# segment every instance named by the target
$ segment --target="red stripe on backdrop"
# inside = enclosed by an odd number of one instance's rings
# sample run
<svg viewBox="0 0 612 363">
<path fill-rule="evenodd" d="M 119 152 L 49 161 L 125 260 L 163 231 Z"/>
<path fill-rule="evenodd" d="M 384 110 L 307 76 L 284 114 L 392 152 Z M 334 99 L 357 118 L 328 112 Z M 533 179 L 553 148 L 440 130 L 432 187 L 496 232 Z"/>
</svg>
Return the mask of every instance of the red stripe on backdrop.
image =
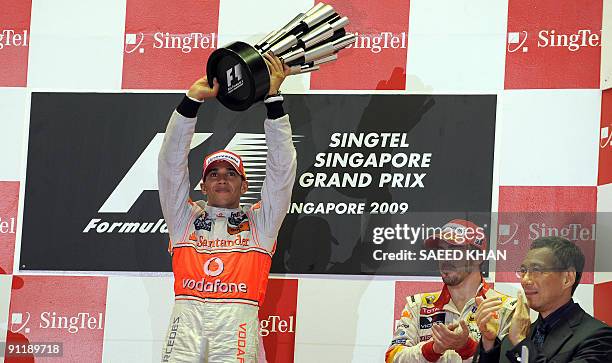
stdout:
<svg viewBox="0 0 612 363">
<path fill-rule="evenodd" d="M 31 276 L 14 276 L 8 320 L 9 338 L 15 339 L 15 344 L 26 340 L 32 343 L 47 344 L 62 343 L 61 357 L 36 358 L 37 362 L 50 361 L 98 362 L 102 361 L 103 342 L 106 312 L 107 278 L 90 276 Z"/>
<path fill-rule="evenodd" d="M 599 158 L 598 181 L 598 185 L 602 185 L 612 183 L 612 89 L 607 90 L 602 92 L 601 121 L 599 140 Z"/>
<path fill-rule="evenodd" d="M 193 81 L 205 75 L 205 67 L 208 57 L 217 46 L 219 7 L 219 1 L 198 1 L 192 0 L 179 2 L 158 0 L 151 1 L 135 0 L 127 0 L 124 47 L 122 89 L 187 89 Z"/>
<path fill-rule="evenodd" d="M 351 1 L 345 0 L 334 0 L 325 2 L 333 7 L 338 13 L 349 18 L 350 23 L 345 29 L 350 32 L 358 33 L 357 41 L 352 48 L 340 51 L 338 61 L 322 65 L 320 70 L 312 73 L 310 87 L 314 90 L 373 90 L 382 89 L 401 90 L 405 89 L 406 65 L 408 42 L 408 27 L 410 0 L 389 0 L 384 2 L 384 6 L 379 2 L 364 0 Z"/>
<path fill-rule="evenodd" d="M 15 245 L 16 238 L 19 197 L 19 182 L 13 181 L 9 182 L 0 182 L 0 274 L 11 274 L 13 270 L 13 265 Z"/>
<path fill-rule="evenodd" d="M 28 58 L 30 39 L 31 0 L 0 0 L 0 37 L 0 87 L 24 87 L 27 83 L 27 78 Z"/>
<path fill-rule="evenodd" d="M 514 271 L 519 267 L 531 244 L 536 238 L 557 235 L 563 236 L 576 243 L 584 253 L 586 260 L 582 283 L 593 283 L 595 243 L 595 232 L 597 197 L 597 186 L 501 186 L 499 194 L 499 211 L 497 249 L 506 252 L 507 259 L 498 261 L 496 267 L 496 282 L 519 282 Z"/>
</svg>

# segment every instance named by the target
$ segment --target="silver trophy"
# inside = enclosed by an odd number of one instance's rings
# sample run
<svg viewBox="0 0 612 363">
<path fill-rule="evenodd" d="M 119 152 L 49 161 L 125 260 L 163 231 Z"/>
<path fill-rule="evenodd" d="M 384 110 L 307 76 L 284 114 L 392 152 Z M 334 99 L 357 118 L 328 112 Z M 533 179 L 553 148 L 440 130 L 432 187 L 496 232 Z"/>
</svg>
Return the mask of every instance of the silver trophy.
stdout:
<svg viewBox="0 0 612 363">
<path fill-rule="evenodd" d="M 355 42 L 356 36 L 344 30 L 349 23 L 348 18 L 338 15 L 332 6 L 322 3 L 318 3 L 305 13 L 300 13 L 282 28 L 271 32 L 253 46 L 239 41 L 231 43 L 214 51 L 208 59 L 207 68 L 207 76 L 211 87 L 213 78 L 217 78 L 221 87 L 217 97 L 222 104 L 231 110 L 238 111 L 246 110 L 253 104 L 264 99 L 269 90 L 269 71 L 262 55 L 270 51 L 290 67 L 290 74 L 297 74 L 315 71 L 322 65 L 336 60 L 340 50 Z"/>
</svg>

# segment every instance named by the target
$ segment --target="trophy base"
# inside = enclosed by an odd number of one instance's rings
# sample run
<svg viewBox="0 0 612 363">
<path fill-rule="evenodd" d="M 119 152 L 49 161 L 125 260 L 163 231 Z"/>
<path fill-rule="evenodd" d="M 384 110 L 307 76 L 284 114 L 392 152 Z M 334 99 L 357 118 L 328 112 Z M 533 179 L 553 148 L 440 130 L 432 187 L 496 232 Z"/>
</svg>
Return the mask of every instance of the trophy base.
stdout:
<svg viewBox="0 0 612 363">
<path fill-rule="evenodd" d="M 269 90 L 269 70 L 261 54 L 252 46 L 243 42 L 237 41 L 214 51 L 209 58 L 207 64 L 207 77 L 211 88 L 213 79 L 217 77 L 220 87 L 217 98 L 227 108 L 234 111 L 242 111 L 247 109 L 253 104 L 264 99 Z"/>
</svg>

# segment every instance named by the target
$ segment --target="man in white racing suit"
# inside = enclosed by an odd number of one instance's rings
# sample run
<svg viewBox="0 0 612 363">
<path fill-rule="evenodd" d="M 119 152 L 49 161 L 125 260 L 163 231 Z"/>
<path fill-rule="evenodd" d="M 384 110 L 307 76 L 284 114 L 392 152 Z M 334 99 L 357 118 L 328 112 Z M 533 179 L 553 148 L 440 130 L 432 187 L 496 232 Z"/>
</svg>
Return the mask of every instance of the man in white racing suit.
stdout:
<svg viewBox="0 0 612 363">
<path fill-rule="evenodd" d="M 480 266 L 482 262 L 469 259 L 439 261 L 439 267 L 444 285 L 441 291 L 411 295 L 406 298 L 407 302 L 403 310 L 390 346 L 387 350 L 385 357 L 385 363 L 430 362 L 470 362 L 477 351 L 480 334 L 475 318 L 478 305 L 484 299 L 498 299 L 497 305 L 501 306 L 497 312 L 497 318 L 489 320 L 500 338 L 507 335 L 516 300 L 492 289 L 483 279 Z M 467 251 L 473 248 L 477 251 L 486 251 L 486 236 L 481 228 L 469 221 L 456 219 L 449 222 L 443 226 L 440 232 L 424 241 L 426 248 Z"/>
<path fill-rule="evenodd" d="M 195 128 L 197 111 L 204 99 L 216 96 L 219 86 L 215 79 L 213 88 L 209 87 L 206 77 L 195 82 L 172 115 L 168 124 L 158 162 L 159 192 L 162 211 L 168 226 L 174 278 L 175 302 L 162 352 L 161 362 L 256 362 L 260 354 L 258 311 L 264 299 L 272 257 L 275 251 L 277 235 L 288 209 L 296 173 L 296 156 L 289 119 L 282 108 L 283 98 L 278 91 L 289 70 L 276 56 L 264 55 L 270 71 L 270 91 L 265 101 L 267 117 L 264 123 L 267 150 L 266 175 L 259 202 L 252 206 L 240 207 L 240 196 L 248 190 L 247 176 L 241 156 L 226 150 L 220 150 L 205 157 L 204 161 L 201 188 L 208 201 L 190 201 L 189 194 L 188 154 Z"/>
</svg>

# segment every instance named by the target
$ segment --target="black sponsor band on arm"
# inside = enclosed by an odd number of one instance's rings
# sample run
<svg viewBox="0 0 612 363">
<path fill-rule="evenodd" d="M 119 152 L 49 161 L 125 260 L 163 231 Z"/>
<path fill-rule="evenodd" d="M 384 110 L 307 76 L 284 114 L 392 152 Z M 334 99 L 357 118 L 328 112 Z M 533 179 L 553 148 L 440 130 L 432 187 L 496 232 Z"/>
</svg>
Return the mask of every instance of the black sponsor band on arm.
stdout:
<svg viewBox="0 0 612 363">
<path fill-rule="evenodd" d="M 202 104 L 202 102 L 198 102 L 190 98 L 185 95 L 182 100 L 180 104 L 176 107 L 177 112 L 183 116 L 189 118 L 193 118 L 197 116 L 198 109 Z"/>
<path fill-rule="evenodd" d="M 267 109 L 267 119 L 276 119 L 281 117 L 285 115 L 285 112 L 283 108 L 283 100 L 284 102 L 283 96 L 279 95 L 275 95 L 267 98 L 263 101 Z"/>
</svg>

